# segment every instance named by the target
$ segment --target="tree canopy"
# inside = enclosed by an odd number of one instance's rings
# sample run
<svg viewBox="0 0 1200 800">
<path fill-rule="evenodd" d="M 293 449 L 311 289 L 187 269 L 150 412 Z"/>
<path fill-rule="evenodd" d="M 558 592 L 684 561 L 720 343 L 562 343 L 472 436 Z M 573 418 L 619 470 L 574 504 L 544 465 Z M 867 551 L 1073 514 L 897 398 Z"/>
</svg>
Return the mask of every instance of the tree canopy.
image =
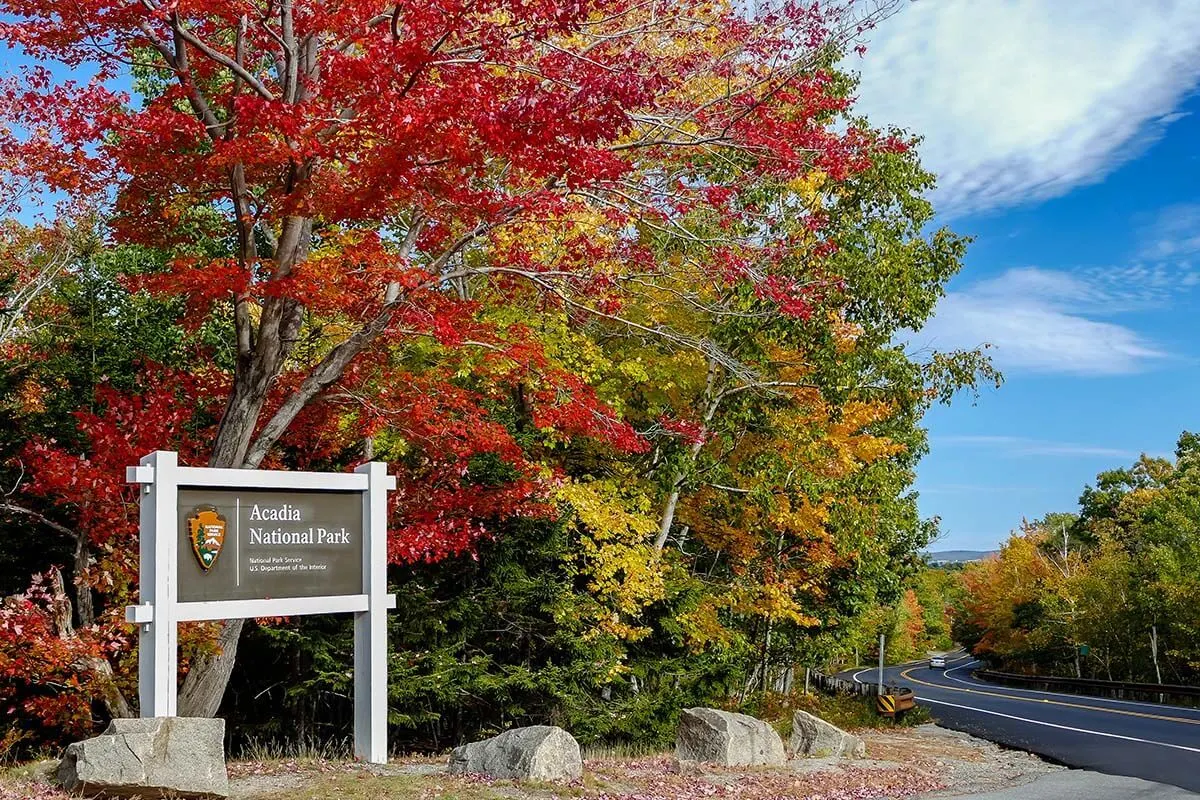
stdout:
<svg viewBox="0 0 1200 800">
<path fill-rule="evenodd" d="M 392 682 L 398 718 L 432 744 L 445 740 L 449 698 L 428 677 L 453 661 L 458 682 L 489 696 L 522 691 L 536 717 L 617 702 L 638 720 L 664 711 L 679 693 L 741 695 L 784 685 L 797 662 L 840 659 L 901 599 L 911 647 L 937 617 L 907 585 L 934 525 L 919 518 L 910 484 L 926 444 L 919 420 L 929 404 L 998 377 L 980 352 L 909 355 L 902 334 L 921 327 L 959 266 L 966 240 L 933 224 L 932 177 L 920 167 L 911 134 L 874 126 L 853 111 L 854 80 L 841 59 L 896 2 L 784 3 L 755 15 L 721 2 L 493 2 L 442 0 L 426 4 L 7 0 L 0 41 L 95 76 L 68 81 L 35 64 L 0 85 L 0 161 L 6 188 L 64 198 L 53 225 L 5 229 L 13 270 L 5 282 L 3 410 L 20 422 L 3 442 L 10 495 L 3 509 L 18 568 L 9 578 L 2 693 L 21 703 L 31 737 L 87 728 L 97 716 L 132 713 L 131 633 L 120 613 L 135 591 L 136 494 L 123 483 L 123 468 L 151 449 L 178 449 L 184 463 L 229 467 L 344 469 L 368 457 L 387 461 L 400 482 L 390 513 L 388 556 L 424 639 L 404 635 Z M 306 714 L 333 724 L 345 631 L 310 622 L 251 626 L 256 659 L 290 656 L 310 667 L 293 689 Z M 227 684 L 254 685 L 254 675 L 235 675 L 242 620 L 187 628 L 180 714 L 214 715 L 223 703 L 253 718 L 255 704 L 225 697 Z M 58 691 L 19 653 L 20 629 L 39 630 Z M 521 646 L 498 647 L 475 603 L 489 602 Z M 456 721 L 453 735 L 496 723 L 480 710 Z M 18 540 L 26 529 L 54 545 L 29 553 Z M 111 88 L 118 75 L 132 78 L 132 96 Z"/>
</svg>

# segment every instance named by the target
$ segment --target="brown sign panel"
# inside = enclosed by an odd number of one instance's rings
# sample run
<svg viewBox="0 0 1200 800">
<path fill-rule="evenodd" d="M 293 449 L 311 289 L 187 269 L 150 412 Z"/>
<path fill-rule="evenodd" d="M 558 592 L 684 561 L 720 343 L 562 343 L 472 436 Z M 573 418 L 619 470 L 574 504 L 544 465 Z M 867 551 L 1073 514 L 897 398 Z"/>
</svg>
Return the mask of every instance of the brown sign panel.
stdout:
<svg viewBox="0 0 1200 800">
<path fill-rule="evenodd" d="M 178 492 L 179 535 L 178 560 L 178 601 L 185 602 L 361 594 L 363 590 L 363 495 L 359 492 L 219 489 L 190 489 L 181 487 Z"/>
</svg>

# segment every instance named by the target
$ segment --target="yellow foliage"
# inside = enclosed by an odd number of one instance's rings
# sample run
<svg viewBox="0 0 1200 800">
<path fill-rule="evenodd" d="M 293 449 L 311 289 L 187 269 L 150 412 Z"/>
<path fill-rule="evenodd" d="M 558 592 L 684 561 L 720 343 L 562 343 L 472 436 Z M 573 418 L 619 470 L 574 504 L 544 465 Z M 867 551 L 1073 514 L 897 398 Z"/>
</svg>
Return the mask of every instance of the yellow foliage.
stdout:
<svg viewBox="0 0 1200 800">
<path fill-rule="evenodd" d="M 822 533 L 828 520 L 829 514 L 828 510 L 823 504 L 815 505 L 806 497 L 801 496 L 793 499 L 782 495 L 778 500 L 776 509 L 770 518 L 771 525 L 778 530 L 784 530 L 791 534 L 809 535 Z"/>
<path fill-rule="evenodd" d="M 732 632 L 721 621 L 719 615 L 724 601 L 716 597 L 709 596 L 704 598 L 696 608 L 680 615 L 678 621 L 683 632 L 686 646 L 693 651 L 726 646 L 732 642 Z"/>
<path fill-rule="evenodd" d="M 578 523 L 580 547 L 577 557 L 581 574 L 586 577 L 588 590 L 599 603 L 595 621 L 598 629 L 621 638 L 636 639 L 646 631 L 623 620 L 634 619 L 650 604 L 663 598 L 665 566 L 660 554 L 651 543 L 657 530 L 657 517 L 653 512 L 649 495 L 631 486 L 628 481 L 609 478 L 568 482 L 559 489 L 558 498 L 569 505 Z"/>
<path fill-rule="evenodd" d="M 766 580 L 759 584 L 738 586 L 732 597 L 731 610 L 736 613 L 753 615 L 776 621 L 788 621 L 802 627 L 811 627 L 821 624 L 817 618 L 804 613 L 797 600 L 797 587 L 788 582 Z"/>
</svg>

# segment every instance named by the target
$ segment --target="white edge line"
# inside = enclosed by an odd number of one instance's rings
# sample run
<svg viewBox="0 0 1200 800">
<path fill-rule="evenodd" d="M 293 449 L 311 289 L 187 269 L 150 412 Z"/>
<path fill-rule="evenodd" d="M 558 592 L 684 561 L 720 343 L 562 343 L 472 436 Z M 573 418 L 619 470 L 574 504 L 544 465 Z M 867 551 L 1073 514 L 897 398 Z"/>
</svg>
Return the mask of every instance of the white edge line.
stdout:
<svg viewBox="0 0 1200 800">
<path fill-rule="evenodd" d="M 930 703 L 962 709 L 1028 723 L 1074 732 L 1134 742 L 1160 746 L 1196 753 L 1200 753 L 1200 748 L 1191 747 L 1105 732 L 1079 728 L 1048 722 L 1020 717 L 990 710 L 920 697 L 918 703 Z"/>
<path fill-rule="evenodd" d="M 1196 708 L 1159 703 L 1132 701 L 1088 695 L 1063 693 L 1004 686 L 977 680 L 969 680 L 949 675 L 952 672 L 981 662 L 976 660 L 945 671 L 946 676 L 951 680 L 973 688 L 985 688 L 989 690 L 1006 690 L 1010 692 L 1020 692 L 1041 695 L 1046 695 L 1067 700 L 1094 700 L 1099 702 L 1156 709 L 1162 711 L 1178 711 L 1196 714 L 1200 713 L 1200 708 Z M 1018 696 L 1012 695 L 1013 699 L 1022 699 Z M 1094 707 L 1103 710 L 1103 705 Z"/>
</svg>

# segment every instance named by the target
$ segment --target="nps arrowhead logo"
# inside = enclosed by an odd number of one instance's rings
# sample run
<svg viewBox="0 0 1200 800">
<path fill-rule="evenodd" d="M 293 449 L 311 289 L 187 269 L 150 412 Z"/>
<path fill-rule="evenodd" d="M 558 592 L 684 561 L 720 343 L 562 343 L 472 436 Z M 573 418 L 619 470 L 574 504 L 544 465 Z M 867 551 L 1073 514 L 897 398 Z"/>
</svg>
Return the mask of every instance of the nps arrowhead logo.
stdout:
<svg viewBox="0 0 1200 800">
<path fill-rule="evenodd" d="M 225 538 L 227 524 L 225 518 L 218 513 L 216 507 L 206 505 L 196 507 L 186 520 L 193 551 L 201 568 L 206 572 L 213 566 L 222 550 Z"/>
</svg>

